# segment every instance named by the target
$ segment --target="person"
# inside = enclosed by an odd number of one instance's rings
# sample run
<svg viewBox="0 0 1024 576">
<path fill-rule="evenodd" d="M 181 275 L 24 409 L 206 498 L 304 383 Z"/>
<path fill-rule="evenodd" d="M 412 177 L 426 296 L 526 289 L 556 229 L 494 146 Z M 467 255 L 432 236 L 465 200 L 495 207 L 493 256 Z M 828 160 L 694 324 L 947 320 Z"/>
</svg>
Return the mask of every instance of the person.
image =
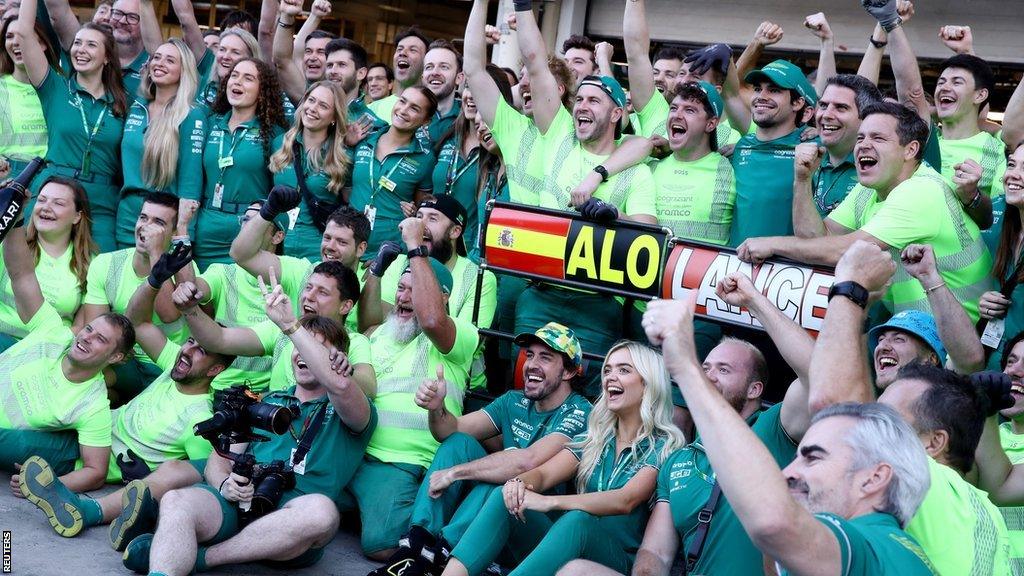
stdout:
<svg viewBox="0 0 1024 576">
<path fill-rule="evenodd" d="M 21 3 L 18 19 L 19 40 L 28 78 L 36 89 L 46 118 L 66 118 L 67 122 L 53 122 L 48 125 L 47 167 L 38 174 L 33 182 L 34 193 L 50 175 L 61 175 L 75 179 L 85 187 L 90 204 L 93 236 L 103 252 L 115 249 L 115 216 L 120 192 L 116 184 L 121 167 L 120 145 L 128 110 L 128 99 L 123 85 L 120 66 L 116 64 L 117 55 L 113 33 L 104 26 L 87 23 L 77 32 L 70 50 L 73 74 L 65 79 L 55 68 L 51 68 L 38 38 L 24 32 L 33 29 L 38 0 L 27 0 Z"/>
<path fill-rule="evenodd" d="M 337 38 L 328 43 L 326 49 L 327 53 L 326 78 L 331 81 L 340 84 L 345 94 L 349 123 L 364 127 L 368 131 L 384 128 L 388 124 L 376 116 L 367 106 L 370 101 L 360 94 L 360 87 L 367 74 L 367 53 L 364 47 L 353 41 L 345 38 Z M 366 133 L 360 133 L 359 141 Z"/>
<path fill-rule="evenodd" d="M 89 206 L 84 188 L 75 181 L 58 176 L 51 176 L 41 187 L 26 230 L 26 238 L 34 265 L 35 275 L 45 300 L 59 315 L 63 324 L 75 330 L 85 323 L 79 314 L 86 290 L 89 266 L 96 251 L 96 246 L 91 236 Z M 4 264 L 0 262 L 0 353 L 31 333 L 18 313 L 12 278 Z"/>
<path fill-rule="evenodd" d="M 369 106 L 370 110 L 378 117 L 390 124 L 393 118 L 393 109 L 408 88 L 421 85 L 422 81 L 424 58 L 431 41 L 414 25 L 401 31 L 394 38 L 395 51 L 392 60 L 395 85 L 394 90 L 390 95 L 383 98 L 374 100 Z"/>
<path fill-rule="evenodd" d="M 454 549 L 443 574 L 449 576 L 481 573 L 505 547 L 522 560 L 510 574 L 551 574 L 574 557 L 589 559 L 628 573 L 648 515 L 647 502 L 653 493 L 658 472 L 669 454 L 685 444 L 682 434 L 672 423 L 669 382 L 661 355 L 640 343 L 622 341 L 610 350 L 601 369 L 603 391 L 590 414 L 586 434 L 577 435 L 570 444 L 541 465 L 506 482 L 501 492 L 493 491 Z M 576 495 L 548 495 L 543 493 L 560 483 L 575 479 Z M 548 513 L 566 512 L 556 518 Z"/>
<path fill-rule="evenodd" d="M 598 68 L 595 56 L 596 46 L 593 40 L 582 35 L 572 34 L 562 43 L 562 55 L 572 72 L 577 84 L 586 77 L 598 74 Z"/>
<path fill-rule="evenodd" d="M 925 496 L 929 483 L 927 458 L 916 435 L 893 408 L 879 404 L 839 404 L 816 413 L 800 444 L 797 457 L 782 470 L 749 426 L 708 379 L 697 362 L 691 327 L 697 293 L 692 291 L 682 300 L 653 301 L 644 319 L 649 339 L 664 348 L 671 377 L 678 383 L 689 407 L 723 496 L 728 499 L 737 518 L 758 549 L 777 562 L 782 574 L 844 573 L 853 574 L 933 574 L 933 568 L 918 543 L 903 530 Z"/>
<path fill-rule="evenodd" d="M 173 268 L 189 263 L 188 251 L 183 247 L 162 256 L 147 282 L 140 286 L 133 297 L 128 316 L 136 328 L 136 338 L 143 350 L 163 371 L 146 390 L 127 404 L 113 411 L 112 450 L 106 477 L 108 483 L 127 483 L 145 478 L 165 461 L 184 459 L 201 468 L 212 449 L 209 441 L 193 434 L 193 426 L 213 416 L 210 389 L 211 380 L 232 362 L 233 358 L 209 353 L 190 338 L 183 347 L 171 342 L 151 322 L 153 302 L 162 279 L 177 271 Z M 49 485 L 38 482 L 38 478 L 52 472 L 50 465 L 38 456 L 27 464 L 34 472 L 20 477 L 22 493 L 45 513 L 55 531 L 63 537 L 74 537 L 86 528 L 111 522 L 122 509 L 122 497 L 129 489 L 120 489 L 97 499 L 73 492 L 56 479 Z"/>
<path fill-rule="evenodd" d="M 354 209 L 364 212 L 370 224 L 371 232 L 364 259 L 372 259 L 383 242 L 400 240 L 398 225 L 404 218 L 414 214 L 414 207 L 432 191 L 431 175 L 435 158 L 428 145 L 417 136 L 417 131 L 430 122 L 437 108 L 437 98 L 431 90 L 420 85 L 404 89 L 393 108 L 389 128 L 371 133 L 355 147 L 352 171 L 352 189 L 349 203 Z"/>
<path fill-rule="evenodd" d="M 220 32 L 216 30 L 210 29 L 202 33 L 202 39 L 206 48 L 213 53 L 216 54 L 218 50 L 220 41 Z"/>
<path fill-rule="evenodd" d="M 0 393 L 5 409 L 0 412 L 0 469 L 12 474 L 9 486 L 16 495 L 21 494 L 21 478 L 23 474 L 33 482 L 46 483 L 57 478 L 72 491 L 87 491 L 102 487 L 106 475 L 111 447 L 111 419 L 103 372 L 130 357 L 135 340 L 135 331 L 130 321 L 120 314 L 108 313 L 92 319 L 75 335 L 64 323 L 54 307 L 46 301 L 34 272 L 33 258 L 23 225 L 10 230 L 3 243 L 3 256 L 12 286 L 19 317 L 29 330 L 29 335 L 0 355 Z M 40 456 L 52 465 L 53 474 L 38 476 L 32 466 L 22 470 L 32 456 Z"/>
<path fill-rule="evenodd" d="M 45 157 L 47 149 L 47 135 L 46 120 L 39 97 L 31 83 L 26 69 L 19 38 L 17 18 L 3 19 L 0 35 L 4 42 L 4 50 L 0 51 L 0 115 L 3 119 L 0 123 L 0 164 L 6 163 L 6 172 L 0 169 L 0 177 L 17 176 L 33 157 Z M 59 68 L 58 57 L 39 23 L 34 23 L 33 32 L 43 49 L 50 67 Z"/>
<path fill-rule="evenodd" d="M 441 144 L 443 136 L 448 134 L 458 118 L 462 117 L 463 101 L 464 97 L 460 98 L 456 90 L 463 82 L 463 56 L 450 41 L 444 40 L 435 40 L 429 46 L 423 60 L 423 84 L 435 94 L 438 102 L 437 109 L 426 128 L 420 135 L 426 137 L 430 143 L 436 147 Z"/>
<path fill-rule="evenodd" d="M 136 223 L 135 246 L 113 252 L 103 253 L 93 259 L 88 270 L 88 285 L 82 306 L 84 321 L 89 322 L 111 311 L 124 314 L 135 291 L 147 278 L 162 254 L 169 248 L 177 223 L 179 198 L 165 192 L 153 192 L 146 197 Z M 123 403 L 140 392 L 162 371 L 138 348 L 133 359 L 115 367 L 115 378 L 110 387 L 115 401 Z M 163 287 L 152 322 L 161 328 L 172 342 L 183 343 L 187 335 L 186 327 L 171 303 L 171 286 Z M 182 274 L 195 274 L 194 268 L 183 269 Z"/>
<path fill-rule="evenodd" d="M 134 229 L 143 200 L 149 191 L 164 191 L 176 195 L 184 202 L 198 202 L 202 188 L 202 156 L 206 133 L 206 113 L 193 104 L 198 82 L 195 59 L 182 40 L 172 39 L 154 51 L 142 74 L 140 89 L 143 96 L 133 100 L 125 126 L 121 149 L 123 184 L 116 214 L 116 239 L 119 250 L 134 245 Z"/>
<path fill-rule="evenodd" d="M 242 28 L 227 28 L 221 32 L 217 49 L 215 53 L 205 48 L 197 58 L 200 77 L 200 88 L 197 93 L 197 103 L 212 109 L 216 101 L 220 85 L 227 81 L 235 64 L 246 58 L 262 59 L 262 53 L 256 39 Z M 291 102 L 286 102 L 285 107 L 289 106 Z"/>
<path fill-rule="evenodd" d="M 1004 520 L 986 494 L 969 484 L 965 477 L 972 470 L 987 410 L 1000 408 L 978 386 L 959 375 L 935 365 L 913 362 L 901 369 L 897 377 L 878 397 L 878 401 L 895 409 L 915 431 L 928 456 L 930 486 L 924 500 L 906 525 L 906 530 L 921 546 L 939 573 L 964 573 L 1009 574 L 1009 538 Z M 833 401 L 858 401 L 872 398 L 874 393 L 867 367 L 857 363 L 841 363 L 838 359 L 863 354 L 861 336 L 853 334 L 849 322 L 864 321 L 867 303 L 845 290 L 834 293 L 813 353 L 810 372 L 811 409 L 827 406 Z M 891 256 L 872 243 L 859 241 L 853 244 L 836 266 L 836 286 L 858 285 L 869 294 L 879 294 L 896 270 Z M 823 402 L 818 390 L 827 390 L 827 400 Z"/>
<path fill-rule="evenodd" d="M 269 441 L 230 445 L 232 454 L 251 454 L 258 463 L 285 460 L 286 472 L 295 482 L 262 517 L 240 511 L 250 509 L 255 490 L 254 482 L 232 467 L 232 460 L 219 453 L 211 454 L 204 473 L 207 483 L 166 493 L 162 499 L 156 533 L 140 535 L 128 543 L 124 556 L 124 566 L 140 573 L 174 574 L 205 571 L 221 565 L 270 560 L 283 569 L 297 569 L 317 564 L 338 528 L 339 516 L 335 502 L 350 481 L 377 425 L 377 412 L 360 387 L 351 378 L 351 367 L 345 362 L 333 370 L 327 348 L 345 349 L 347 343 L 342 325 L 322 317 L 311 330 L 295 319 L 293 306 L 278 284 L 270 287 L 262 284 L 268 316 L 296 346 L 290 358 L 296 385 L 264 397 L 263 402 L 296 410 L 297 416 L 288 433 L 270 436 Z M 310 423 L 296 431 L 297 422 Z"/>
<path fill-rule="evenodd" d="M 883 102 L 870 105 L 861 111 L 862 121 L 855 150 L 859 184 L 824 221 L 824 235 L 812 238 L 778 236 L 748 239 L 736 250 L 741 260 L 758 263 L 773 256 L 787 257 L 806 263 L 834 265 L 849 246 L 857 240 L 869 241 L 884 249 L 903 250 L 908 244 L 925 243 L 933 247 L 941 279 L 939 284 L 924 287 L 914 278 L 899 277 L 886 293 L 882 303 L 893 313 L 909 309 L 928 310 L 928 289 L 936 289 L 945 284 L 952 290 L 972 321 L 978 320 L 978 299 L 990 286 L 991 257 L 985 248 L 977 225 L 967 215 L 951 189 L 936 171 L 921 162 L 928 127 L 914 111 L 899 104 Z"/>
<path fill-rule="evenodd" d="M 449 381 L 444 405 L 451 414 L 460 417 L 471 364 L 479 343 L 477 329 L 471 324 L 447 312 L 447 304 L 453 288 L 452 275 L 443 263 L 427 255 L 423 242 L 423 222 L 410 217 L 401 223 L 403 243 L 410 252 L 407 268 L 399 278 L 394 308 L 383 323 L 368 332 L 375 359 L 373 364 L 377 377 L 376 405 L 382 420 L 370 441 L 366 456 L 349 489 L 357 505 L 362 522 L 361 545 L 364 554 L 372 559 L 382 561 L 390 557 L 409 524 L 414 498 L 439 444 L 430 433 L 427 413 L 415 404 L 415 393 L 424 378 L 437 374 Z M 381 277 L 385 270 L 375 269 L 373 273 Z"/>
<path fill-rule="evenodd" d="M 103 24 L 110 25 L 111 2 L 104 0 L 97 5 L 92 17 L 92 22 L 99 24 Z"/>
<path fill-rule="evenodd" d="M 381 62 L 376 62 L 368 65 L 365 81 L 365 99 L 367 104 L 369 104 L 385 98 L 391 94 L 394 75 L 392 68 L 385 63 Z"/>
<path fill-rule="evenodd" d="M 321 240 L 329 215 L 341 204 L 343 188 L 350 179 L 351 160 L 346 147 L 345 138 L 348 125 L 345 107 L 346 95 L 338 84 L 328 81 L 318 81 L 310 86 L 301 100 L 292 126 L 281 139 L 280 146 L 270 157 L 270 169 L 274 176 L 274 184 L 288 186 L 301 190 L 302 198 L 292 224 L 289 220 L 289 230 L 283 252 L 291 256 L 313 260 L 319 256 Z M 301 173 L 295 169 L 301 167 Z"/>
<path fill-rule="evenodd" d="M 412 562 L 403 574 L 412 575 L 440 572 L 451 550 L 451 542 L 458 542 L 488 497 L 506 481 L 531 470 L 557 454 L 571 440 L 585 431 L 592 405 L 574 389 L 582 363 L 582 349 L 571 330 L 555 322 L 550 322 L 535 333 L 518 335 L 515 340 L 527 350 L 522 370 L 523 390 L 510 390 L 479 411 L 455 417 L 444 406 L 447 383 L 442 379 L 425 381 L 417 391 L 416 403 L 429 412 L 428 421 L 432 434 L 441 444 L 417 492 L 408 533 L 399 541 L 399 550 L 370 576 L 385 576 Z M 488 453 L 482 443 L 501 435 L 502 450 Z"/>
<path fill-rule="evenodd" d="M 997 341 L 993 347 L 995 352 L 989 357 L 989 369 L 995 369 L 1000 361 L 1007 340 L 1024 329 L 1024 316 L 1021 312 L 1021 306 L 1024 302 L 1024 286 L 1020 281 L 1024 272 L 1021 266 L 1020 241 L 1024 231 L 1022 224 L 1021 211 L 1024 207 L 1024 140 L 1014 148 L 1009 148 L 1003 178 L 1007 208 L 1002 222 L 999 245 L 994 255 L 995 262 L 990 273 L 1000 287 L 1000 291 L 990 290 L 981 295 L 979 303 L 980 316 L 994 331 L 989 333 Z"/>
<path fill-rule="evenodd" d="M 271 187 L 272 176 L 267 164 L 273 151 L 280 147 L 285 125 L 280 89 L 275 72 L 261 60 L 243 59 L 234 65 L 225 83 L 221 85 L 213 107 L 203 151 L 204 186 L 201 205 L 197 214 L 195 251 L 196 261 L 201 271 L 214 262 L 229 262 L 229 248 L 240 228 L 238 217 L 254 200 L 262 198 Z"/>
<path fill-rule="evenodd" d="M 324 17 L 330 14 L 331 6 L 328 0 L 315 0 L 312 4 L 308 17 L 297 34 L 293 34 L 296 16 L 302 11 L 302 0 L 283 0 L 278 8 L 277 23 L 274 33 L 272 57 L 283 87 L 289 99 L 295 104 L 301 103 L 305 92 L 312 84 L 325 79 L 326 66 L 327 44 L 337 36 L 332 33 L 317 28 Z"/>
</svg>

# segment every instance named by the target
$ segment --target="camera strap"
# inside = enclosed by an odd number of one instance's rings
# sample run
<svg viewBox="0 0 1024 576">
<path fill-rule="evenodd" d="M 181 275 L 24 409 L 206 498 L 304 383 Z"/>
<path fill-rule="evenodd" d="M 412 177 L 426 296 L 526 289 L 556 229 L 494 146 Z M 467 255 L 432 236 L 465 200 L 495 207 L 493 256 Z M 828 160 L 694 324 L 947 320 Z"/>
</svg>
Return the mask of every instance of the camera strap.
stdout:
<svg viewBox="0 0 1024 576">
<path fill-rule="evenodd" d="M 695 535 L 689 546 L 687 547 L 685 555 L 684 574 L 688 574 L 692 572 L 702 552 L 703 547 L 707 538 L 714 512 L 721 494 L 721 488 L 716 479 L 712 488 L 712 491 L 707 501 L 698 514 L 698 524 Z"/>
<path fill-rule="evenodd" d="M 290 464 L 293 468 L 303 462 L 305 457 L 310 449 L 314 439 L 323 423 L 329 402 L 325 402 L 317 411 L 309 425 L 302 433 L 299 439 L 297 448 L 292 455 Z"/>
</svg>

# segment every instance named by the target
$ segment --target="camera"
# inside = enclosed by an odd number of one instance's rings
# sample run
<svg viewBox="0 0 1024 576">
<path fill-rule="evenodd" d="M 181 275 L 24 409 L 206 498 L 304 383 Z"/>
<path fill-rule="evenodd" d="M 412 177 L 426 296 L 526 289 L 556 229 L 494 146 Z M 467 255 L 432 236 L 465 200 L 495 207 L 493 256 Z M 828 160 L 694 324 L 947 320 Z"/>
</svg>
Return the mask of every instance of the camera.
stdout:
<svg viewBox="0 0 1024 576">
<path fill-rule="evenodd" d="M 252 454 L 245 454 L 236 459 L 232 472 L 241 476 L 249 478 L 254 486 L 254 493 L 249 504 L 248 510 L 243 510 L 243 518 L 254 519 L 273 511 L 277 508 L 283 494 L 295 487 L 295 481 L 294 474 L 290 465 L 282 460 L 274 460 L 266 464 L 257 464 Z"/>
</svg>

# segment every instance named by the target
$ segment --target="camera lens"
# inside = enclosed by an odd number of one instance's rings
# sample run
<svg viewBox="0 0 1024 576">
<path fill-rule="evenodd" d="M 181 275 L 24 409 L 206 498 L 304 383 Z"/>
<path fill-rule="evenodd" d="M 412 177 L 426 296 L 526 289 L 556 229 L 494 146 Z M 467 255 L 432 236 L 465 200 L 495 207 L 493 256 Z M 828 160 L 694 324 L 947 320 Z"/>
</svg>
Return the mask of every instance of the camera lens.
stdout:
<svg viewBox="0 0 1024 576">
<path fill-rule="evenodd" d="M 259 402 L 251 405 L 247 408 L 249 421 L 253 426 L 279 435 L 285 433 L 293 420 L 293 414 L 288 408 L 271 404 Z"/>
</svg>

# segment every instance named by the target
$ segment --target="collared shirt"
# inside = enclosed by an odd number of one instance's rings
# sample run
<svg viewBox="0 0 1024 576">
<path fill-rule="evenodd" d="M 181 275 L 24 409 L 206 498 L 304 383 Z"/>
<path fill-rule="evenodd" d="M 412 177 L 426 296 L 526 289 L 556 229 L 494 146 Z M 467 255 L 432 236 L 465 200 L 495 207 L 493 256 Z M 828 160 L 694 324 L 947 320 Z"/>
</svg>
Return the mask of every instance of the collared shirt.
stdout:
<svg viewBox="0 0 1024 576">
<path fill-rule="evenodd" d="M 122 83 L 130 101 L 138 96 L 138 91 L 141 81 L 141 77 L 142 71 L 148 62 L 150 55 L 144 48 L 128 66 L 122 68 Z"/>
<path fill-rule="evenodd" d="M 790 133 L 769 141 L 759 140 L 754 132 L 743 136 L 736 145 L 731 160 L 734 170 L 736 185 L 736 203 L 730 236 L 730 245 L 737 246 L 748 238 L 771 236 L 792 236 L 793 165 L 796 146 L 801 142 L 800 138 L 803 128 L 798 126 Z"/>
<path fill-rule="evenodd" d="M 814 202 L 820 216 L 824 218 L 842 202 L 853 188 L 858 184 L 858 179 L 853 151 L 837 164 L 832 164 L 830 155 L 826 154 L 819 168 L 815 173 L 812 179 L 812 187 Z"/>
<path fill-rule="evenodd" d="M 206 113 L 198 108 L 193 108 L 178 127 L 178 155 L 175 179 L 162 191 L 169 192 L 186 199 L 199 200 L 202 192 L 203 181 L 202 160 L 206 134 Z M 141 167 L 143 162 L 145 134 L 150 122 L 148 103 L 138 98 L 132 104 L 125 124 L 124 135 L 121 145 L 123 184 L 122 191 L 148 191 L 152 188 L 145 183 Z"/>
</svg>

